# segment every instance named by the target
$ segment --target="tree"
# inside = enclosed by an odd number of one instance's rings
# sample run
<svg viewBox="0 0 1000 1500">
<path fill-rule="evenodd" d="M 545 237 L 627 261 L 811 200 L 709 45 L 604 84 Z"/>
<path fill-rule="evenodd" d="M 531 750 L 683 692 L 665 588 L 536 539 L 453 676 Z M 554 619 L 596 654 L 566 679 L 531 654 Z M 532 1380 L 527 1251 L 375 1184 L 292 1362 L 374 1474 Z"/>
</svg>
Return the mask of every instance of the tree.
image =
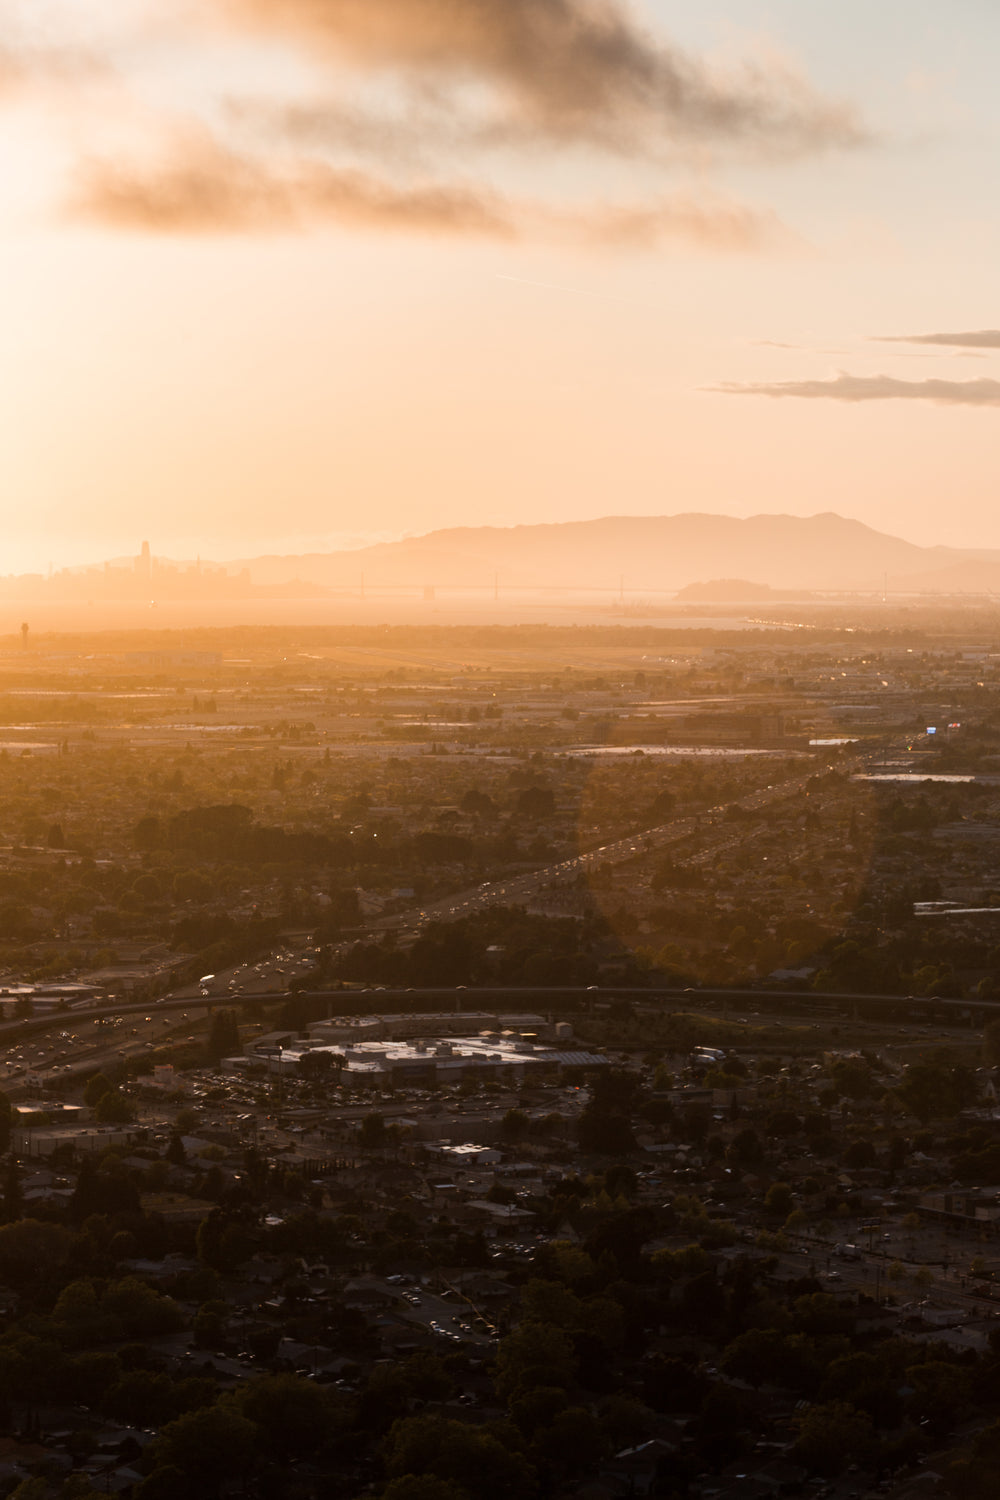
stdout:
<svg viewBox="0 0 1000 1500">
<path fill-rule="evenodd" d="M 869 1097 L 874 1090 L 870 1065 L 862 1058 L 839 1058 L 830 1067 L 830 1074 L 834 1088 L 839 1096 L 859 1100 Z"/>
<path fill-rule="evenodd" d="M 867 1413 L 878 1427 L 897 1427 L 902 1420 L 903 1405 L 899 1390 L 899 1373 L 891 1357 L 882 1357 L 866 1352 L 853 1352 L 834 1360 L 828 1367 L 819 1395 L 821 1400 L 841 1400 Z"/>
<path fill-rule="evenodd" d="M 539 821 L 553 817 L 555 812 L 555 796 L 552 790 L 535 785 L 526 788 L 520 792 L 517 801 L 517 811 L 519 815 L 533 821 Z"/>
<path fill-rule="evenodd" d="M 70 1205 L 71 1215 L 75 1222 L 82 1223 L 94 1214 L 138 1213 L 140 1209 L 138 1188 L 133 1177 L 121 1168 L 117 1158 L 112 1157 L 99 1169 L 93 1157 L 88 1155 L 81 1164 Z"/>
<path fill-rule="evenodd" d="M 334 1061 L 330 1052 L 325 1049 L 318 1049 L 308 1051 L 302 1054 L 299 1064 L 299 1071 L 303 1077 L 314 1083 L 320 1082 L 328 1079 L 334 1068 Z M 344 1059 L 341 1058 L 341 1067 Z"/>
<path fill-rule="evenodd" d="M 252 1244 L 242 1224 L 236 1219 L 219 1209 L 214 1209 L 201 1223 L 196 1234 L 196 1246 L 199 1257 L 203 1264 L 220 1273 L 231 1273 L 252 1253 Z"/>
<path fill-rule="evenodd" d="M 616 1163 L 607 1170 L 604 1183 L 605 1189 L 611 1198 L 615 1199 L 621 1196 L 630 1199 L 634 1197 L 638 1186 L 638 1181 L 634 1168 L 624 1163 Z"/>
<path fill-rule="evenodd" d="M 454 1393 L 455 1382 L 439 1358 L 429 1354 L 419 1353 L 411 1356 L 398 1368 L 407 1392 L 413 1397 L 423 1400 L 445 1400 Z"/>
<path fill-rule="evenodd" d="M 390 1482 L 382 1492 L 382 1500 L 473 1500 L 468 1490 L 451 1480 L 443 1479 L 433 1475 L 406 1475 Z"/>
<path fill-rule="evenodd" d="M 186 1151 L 179 1131 L 175 1130 L 171 1133 L 165 1155 L 166 1161 L 175 1166 L 185 1166 L 187 1161 Z"/>
<path fill-rule="evenodd" d="M 193 1320 L 192 1331 L 194 1341 L 199 1347 L 216 1349 L 224 1342 L 226 1334 L 226 1325 L 229 1315 L 228 1305 L 223 1300 L 211 1300 L 201 1305 Z"/>
<path fill-rule="evenodd" d="M 95 1118 L 100 1124 L 129 1124 L 135 1119 L 136 1112 L 134 1104 L 117 1090 L 111 1089 L 99 1099 L 94 1112 Z"/>
<path fill-rule="evenodd" d="M 70 1239 L 67 1230 L 60 1225 L 35 1220 L 29 1218 L 0 1227 L 0 1277 L 17 1286 L 44 1277 L 55 1268 L 64 1264 L 69 1253 Z"/>
<path fill-rule="evenodd" d="M 460 1422 L 434 1417 L 417 1416 L 400 1419 L 394 1424 L 384 1445 L 385 1466 L 390 1478 L 428 1475 L 450 1481 L 475 1495 L 477 1500 L 522 1500 L 533 1493 L 535 1477 L 531 1467 L 522 1455 L 487 1430 L 471 1428 Z"/>
<path fill-rule="evenodd" d="M 92 1108 L 96 1106 L 100 1099 L 113 1089 L 110 1081 L 102 1072 L 98 1072 L 89 1079 L 84 1087 L 83 1098 L 86 1105 Z"/>
<path fill-rule="evenodd" d="M 139 820 L 133 831 L 133 838 L 137 849 L 148 852 L 160 846 L 163 841 L 163 830 L 159 818 L 153 815 L 148 815 Z"/>
<path fill-rule="evenodd" d="M 906 1372 L 907 1383 L 914 1389 L 909 1404 L 910 1414 L 918 1420 L 930 1425 L 940 1434 L 945 1432 L 958 1415 L 967 1405 L 971 1392 L 971 1373 L 954 1363 L 941 1360 L 933 1360 L 909 1366 Z"/>
<path fill-rule="evenodd" d="M 384 1117 L 377 1112 L 364 1117 L 361 1123 L 359 1133 L 359 1139 L 362 1146 L 369 1149 L 382 1147 L 386 1141 L 387 1132 Z"/>
<path fill-rule="evenodd" d="M 27 1477 L 19 1483 L 11 1494 L 10 1500 L 47 1500 L 49 1493 L 49 1486 L 44 1477 Z"/>
<path fill-rule="evenodd" d="M 530 1441 L 540 1429 L 550 1424 L 558 1414 L 567 1409 L 569 1403 L 566 1391 L 557 1387 L 535 1387 L 512 1400 L 509 1409 L 511 1419 L 524 1437 Z"/>
<path fill-rule="evenodd" d="M 12 1121 L 12 1106 L 7 1095 L 0 1090 L 0 1152 L 5 1152 L 9 1149 Z"/>
<path fill-rule="evenodd" d="M 593 1082 L 590 1099 L 581 1114 L 578 1123 L 578 1133 L 581 1147 L 585 1151 L 614 1155 L 627 1155 L 637 1148 L 630 1121 L 638 1084 L 633 1076 L 620 1069 L 607 1069 L 598 1075 Z"/>
<path fill-rule="evenodd" d="M 759 1163 L 763 1156 L 763 1146 L 756 1132 L 752 1128 L 748 1127 L 736 1133 L 732 1139 L 727 1153 L 733 1162 L 742 1166 L 749 1166 Z"/>
<path fill-rule="evenodd" d="M 211 881 L 198 870 L 181 870 L 175 874 L 172 883 L 172 894 L 176 900 L 184 902 L 190 901 L 203 902 L 209 899 L 214 893 Z"/>
<path fill-rule="evenodd" d="M 805 1334 L 815 1338 L 825 1338 L 844 1332 L 851 1326 L 852 1318 L 850 1311 L 841 1306 L 836 1297 L 826 1292 L 812 1292 L 797 1297 L 794 1304 L 795 1327 Z"/>
<path fill-rule="evenodd" d="M 497 810 L 493 798 L 488 794 L 476 789 L 471 789 L 464 794 L 460 804 L 461 810 L 465 813 L 481 818 L 495 817 Z"/>
<path fill-rule="evenodd" d="M 132 886 L 132 891 L 145 902 L 154 902 L 160 899 L 163 893 L 161 883 L 158 877 L 153 872 L 145 872 L 137 877 Z"/>
<path fill-rule="evenodd" d="M 323 1388 L 292 1374 L 278 1374 L 255 1380 L 243 1387 L 238 1398 L 239 1409 L 259 1428 L 262 1440 L 279 1461 L 312 1453 L 323 1444 L 330 1425 L 330 1406 Z"/>
<path fill-rule="evenodd" d="M 151 1446 L 151 1456 L 156 1468 L 171 1467 L 183 1474 L 186 1490 L 194 1496 L 218 1497 L 227 1482 L 251 1468 L 254 1462 L 257 1430 L 254 1424 L 239 1413 L 231 1404 L 220 1402 L 213 1406 L 185 1414 L 163 1427 Z"/>
<path fill-rule="evenodd" d="M 649 1437 L 657 1424 L 657 1419 L 650 1407 L 630 1396 L 615 1394 L 608 1397 L 601 1403 L 599 1415 L 602 1429 L 611 1445 L 613 1451 L 637 1445 Z"/>
<path fill-rule="evenodd" d="M 215 1062 L 223 1057 L 238 1054 L 240 1047 L 238 1025 L 235 1011 L 227 1008 L 213 1012 L 206 1048 L 209 1058 Z"/>
<path fill-rule="evenodd" d="M 566 1334 L 553 1325 L 525 1321 L 503 1339 L 498 1346 L 494 1384 L 498 1397 L 506 1402 L 518 1394 L 538 1386 L 568 1388 L 575 1380 L 578 1364 L 572 1342 Z"/>
<path fill-rule="evenodd" d="M 530 1123 L 529 1118 L 525 1112 L 515 1107 L 507 1110 L 501 1122 L 501 1133 L 505 1141 L 513 1143 L 520 1142 L 527 1135 Z"/>
<path fill-rule="evenodd" d="M 148 1338 L 175 1331 L 183 1325 L 184 1318 L 176 1302 L 147 1285 L 136 1277 L 129 1276 L 107 1285 L 100 1302 L 102 1312 L 115 1322 L 127 1338 Z"/>
<path fill-rule="evenodd" d="M 1000 1018 L 987 1023 L 984 1029 L 983 1040 L 983 1054 L 985 1062 L 991 1067 L 1000 1066 Z"/>
<path fill-rule="evenodd" d="M 953 1465 L 948 1477 L 952 1481 L 949 1486 L 950 1492 L 964 1500 L 991 1500 L 995 1492 L 996 1474 L 1000 1459 L 1000 1421 L 995 1421 L 979 1432 L 973 1442 L 971 1458 L 966 1463 Z"/>
<path fill-rule="evenodd" d="M 531 1451 L 536 1463 L 560 1478 L 594 1474 L 607 1451 L 607 1440 L 599 1424 L 595 1422 L 591 1412 L 581 1407 L 568 1407 L 537 1432 Z"/>
<path fill-rule="evenodd" d="M 961 1064 L 953 1062 L 945 1052 L 909 1065 L 900 1084 L 896 1088 L 895 1093 L 906 1109 L 924 1124 L 935 1118 L 952 1118 L 962 1109 L 974 1102 L 979 1089 L 973 1072 Z"/>
<path fill-rule="evenodd" d="M 3 1222 L 12 1223 L 22 1218 L 23 1198 L 19 1165 L 16 1157 L 12 1154 L 8 1158 L 4 1174 L 3 1205 Z"/>
<path fill-rule="evenodd" d="M 834 1475 L 842 1472 L 850 1462 L 863 1463 L 873 1447 L 874 1435 L 870 1417 L 846 1402 L 832 1401 L 811 1406 L 795 1419 L 798 1432 L 797 1441 L 793 1452 L 797 1460 L 810 1469 L 825 1475 Z"/>
<path fill-rule="evenodd" d="M 814 1349 L 801 1335 L 780 1333 L 771 1328 L 751 1328 L 738 1336 L 724 1349 L 718 1364 L 727 1375 L 745 1380 L 755 1387 L 767 1384 L 797 1391 L 810 1391 L 820 1375 L 821 1367 Z"/>
<path fill-rule="evenodd" d="M 141 1370 L 125 1371 L 103 1397 L 102 1410 L 119 1421 L 135 1427 L 158 1427 L 172 1418 L 176 1413 L 174 1402 L 174 1383 L 167 1374 Z"/>
<path fill-rule="evenodd" d="M 849 1169 L 853 1170 L 867 1168 L 876 1165 L 877 1159 L 875 1148 L 869 1140 L 859 1139 L 850 1143 L 844 1152 L 843 1159 L 844 1165 Z"/>
<path fill-rule="evenodd" d="M 764 1208 L 770 1214 L 785 1218 L 790 1214 L 794 1206 L 794 1195 L 789 1184 L 782 1182 L 777 1182 L 772 1184 L 764 1198 Z"/>
<path fill-rule="evenodd" d="M 137 1500 L 176 1500 L 185 1494 L 188 1487 L 187 1477 L 182 1469 L 174 1465 L 164 1465 L 157 1468 L 144 1480 L 139 1484 L 134 1493 Z"/>
<path fill-rule="evenodd" d="M 55 1304 L 52 1314 L 53 1323 L 59 1328 L 60 1335 L 68 1342 L 85 1343 L 91 1341 L 98 1342 L 114 1336 L 116 1329 L 107 1327 L 106 1320 L 100 1312 L 97 1288 L 92 1280 L 84 1278 L 69 1283 L 64 1287 Z"/>
</svg>

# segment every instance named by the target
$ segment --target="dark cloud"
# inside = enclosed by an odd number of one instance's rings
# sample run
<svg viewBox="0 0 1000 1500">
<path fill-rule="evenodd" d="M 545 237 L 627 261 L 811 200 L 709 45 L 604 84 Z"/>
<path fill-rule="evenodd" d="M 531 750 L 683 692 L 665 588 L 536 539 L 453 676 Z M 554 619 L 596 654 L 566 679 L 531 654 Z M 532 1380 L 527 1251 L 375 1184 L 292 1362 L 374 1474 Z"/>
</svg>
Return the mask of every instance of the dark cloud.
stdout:
<svg viewBox="0 0 1000 1500">
<path fill-rule="evenodd" d="M 392 71 L 415 80 L 487 88 L 503 107 L 484 127 L 497 141 L 544 136 L 604 145 L 620 150 L 659 155 L 671 144 L 733 143 L 793 152 L 856 143 L 865 135 L 852 109 L 824 99 L 786 68 L 750 66 L 725 79 L 680 50 L 657 41 L 636 24 L 620 0 L 214 0 L 224 13 L 242 24 L 294 38 L 358 69 Z"/>
<path fill-rule="evenodd" d="M 832 379 L 795 381 L 772 383 L 724 383 L 709 389 L 725 394 L 836 400 L 850 403 L 898 399 L 930 401 L 943 404 L 982 406 L 1000 405 L 1000 381 L 985 378 L 967 381 L 953 381 L 938 379 L 907 381 L 884 375 L 861 377 L 842 372 Z"/>
<path fill-rule="evenodd" d="M 563 209 L 526 200 L 509 199 L 483 186 L 434 182 L 402 186 L 371 173 L 309 160 L 278 167 L 224 148 L 208 136 L 189 132 L 176 137 L 164 159 L 148 167 L 129 167 L 117 161 L 90 161 L 81 168 L 69 206 L 70 214 L 119 228 L 171 234 L 298 232 L 327 224 L 350 228 L 502 239 L 544 239 L 594 246 L 649 246 L 672 240 L 682 240 L 721 250 L 750 250 L 782 235 L 778 220 L 726 199 L 676 196 L 636 205 L 601 204 Z"/>
<path fill-rule="evenodd" d="M 930 345 L 969 349 L 1000 349 L 1000 330 L 981 330 L 977 331 L 954 333 L 937 333 L 897 336 L 884 336 L 874 340 L 879 342 Z"/>
</svg>

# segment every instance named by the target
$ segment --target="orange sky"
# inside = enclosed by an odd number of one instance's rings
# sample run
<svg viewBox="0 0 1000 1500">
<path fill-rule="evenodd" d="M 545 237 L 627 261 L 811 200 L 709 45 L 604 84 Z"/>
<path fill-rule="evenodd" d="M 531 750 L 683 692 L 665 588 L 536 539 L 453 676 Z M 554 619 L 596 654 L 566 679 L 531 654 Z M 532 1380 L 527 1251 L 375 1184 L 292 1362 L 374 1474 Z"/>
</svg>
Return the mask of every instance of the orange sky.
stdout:
<svg viewBox="0 0 1000 1500">
<path fill-rule="evenodd" d="M 31 0 L 0 0 L 0 235 L 5 335 L 0 352 L 4 573 L 133 552 L 143 536 L 162 554 L 238 557 L 265 550 L 312 550 L 452 525 L 565 519 L 616 513 L 838 511 L 918 541 L 1000 547 L 1000 509 L 993 502 L 1000 395 L 992 290 L 1000 245 L 991 188 L 999 110 L 990 74 L 1000 19 L 989 3 L 863 5 L 860 0 L 706 0 L 696 9 L 677 0 L 236 0 Z"/>
</svg>

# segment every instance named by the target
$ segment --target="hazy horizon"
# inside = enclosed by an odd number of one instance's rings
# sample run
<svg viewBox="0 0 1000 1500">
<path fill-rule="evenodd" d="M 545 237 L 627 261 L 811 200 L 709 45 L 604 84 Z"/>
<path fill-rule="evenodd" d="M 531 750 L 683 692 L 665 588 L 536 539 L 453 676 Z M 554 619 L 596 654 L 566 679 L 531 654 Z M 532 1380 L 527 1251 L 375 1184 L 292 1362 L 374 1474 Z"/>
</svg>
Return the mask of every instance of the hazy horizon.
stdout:
<svg viewBox="0 0 1000 1500">
<path fill-rule="evenodd" d="M 271 546 L 265 541 L 252 552 L 234 552 L 239 538 L 229 539 L 229 550 L 212 555 L 193 538 L 178 544 L 179 550 L 171 551 L 158 543 L 156 534 L 137 536 L 131 551 L 127 545 L 115 553 L 98 553 L 94 545 L 83 544 L 79 555 L 61 555 L 56 547 L 50 545 L 45 565 L 9 566 L 5 576 L 32 575 L 44 576 L 61 571 L 89 570 L 106 566 L 125 567 L 133 563 L 143 542 L 149 542 L 152 557 L 169 565 L 196 566 L 200 564 L 232 568 L 256 558 L 293 558 L 359 552 L 388 545 L 421 541 L 437 534 L 479 526 L 474 517 L 445 527 L 368 533 L 332 533 L 327 536 L 297 539 L 300 545 L 291 545 L 292 538 L 276 535 Z M 541 525 L 585 525 L 591 522 L 680 519 L 689 516 L 713 520 L 751 521 L 758 519 L 779 519 L 810 520 L 826 514 L 871 527 L 866 519 L 843 512 L 730 512 L 712 509 L 671 512 L 607 512 L 550 519 L 546 517 L 512 520 L 507 523 L 481 523 L 483 529 L 508 533 Z M 933 539 L 920 543 L 904 531 L 886 532 L 872 526 L 880 535 L 916 546 L 931 548 L 948 545 Z M 955 543 L 954 551 L 991 550 L 984 545 Z M 5 548 L 5 562 L 9 564 L 13 551 Z"/>
<path fill-rule="evenodd" d="M 92 546 L 80 558 L 60 557 L 52 547 L 45 567 L 11 569 L 7 576 L 22 574 L 45 576 L 62 571 L 77 572 L 107 567 L 126 568 L 134 565 L 144 544 L 149 546 L 152 559 L 170 566 L 193 567 L 202 566 L 234 568 L 256 559 L 320 557 L 409 543 L 418 543 L 449 532 L 477 530 L 508 535 L 540 526 L 586 526 L 591 523 L 646 521 L 680 522 L 691 518 L 709 521 L 752 521 L 819 520 L 829 516 L 870 526 L 860 518 L 837 512 L 790 513 L 765 512 L 743 515 L 712 510 L 696 510 L 667 513 L 604 513 L 591 516 L 568 516 L 554 522 L 545 517 L 511 521 L 505 525 L 478 523 L 473 519 L 447 527 L 400 531 L 394 534 L 384 532 L 362 533 L 337 533 L 313 539 L 313 544 L 296 547 L 281 544 L 280 536 L 274 546 L 263 545 L 253 552 L 212 555 L 193 543 L 187 551 L 170 552 L 158 544 L 155 534 L 138 538 L 130 550 L 127 546 L 115 554 L 97 554 Z M 941 543 L 916 543 L 907 534 L 878 532 L 880 536 L 917 546 L 936 547 Z M 957 551 L 989 550 L 972 546 Z M 607 566 L 615 566 L 613 558 Z"/>
<path fill-rule="evenodd" d="M 0 220 L 9 309 L 0 367 L 6 422 L 0 473 L 6 536 L 0 575 L 128 556 L 147 537 L 161 556 L 221 558 L 328 551 L 453 527 L 697 512 L 735 516 L 836 512 L 922 546 L 1000 547 L 993 479 L 1000 337 L 992 304 L 1000 221 L 985 192 L 1000 115 L 990 65 L 1000 38 L 1000 13 L 970 0 L 944 11 L 924 0 L 901 7 L 763 0 L 564 0 L 314 0 L 139 0 L 128 8 L 98 0 L 0 0 Z"/>
</svg>

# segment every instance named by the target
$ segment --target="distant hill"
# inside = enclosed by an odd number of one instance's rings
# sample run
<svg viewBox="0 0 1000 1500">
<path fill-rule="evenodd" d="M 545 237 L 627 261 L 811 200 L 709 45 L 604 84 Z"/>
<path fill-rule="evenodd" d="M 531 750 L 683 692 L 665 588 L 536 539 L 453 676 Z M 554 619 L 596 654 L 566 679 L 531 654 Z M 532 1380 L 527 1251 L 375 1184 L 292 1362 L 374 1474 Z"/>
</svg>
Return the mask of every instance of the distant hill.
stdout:
<svg viewBox="0 0 1000 1500">
<path fill-rule="evenodd" d="M 245 558 L 228 566 L 248 569 L 255 585 L 276 585 L 296 579 L 332 588 L 357 588 L 363 574 L 367 586 L 492 586 L 496 578 L 502 587 L 604 588 L 615 591 L 622 579 L 628 591 L 681 589 L 703 579 L 748 579 L 777 590 L 879 589 L 886 577 L 893 588 L 982 591 L 1000 588 L 1000 552 L 921 547 L 829 512 L 805 518 L 782 515 L 760 515 L 745 519 L 694 513 L 660 517 L 610 517 L 589 521 L 496 528 L 476 527 L 455 528 L 348 552 Z"/>
<path fill-rule="evenodd" d="M 183 563 L 156 556 L 142 571 L 141 559 L 126 558 L 44 575 L 18 575 L 0 579 L 0 598 L 23 601 L 176 601 L 200 606 L 214 601 L 356 597 L 362 584 L 374 596 L 380 588 L 413 591 L 460 588 L 481 590 L 484 604 L 496 584 L 509 607 L 517 603 L 517 590 L 605 591 L 609 598 L 624 588 L 633 602 L 641 595 L 685 592 L 686 600 L 750 602 L 773 591 L 790 600 L 818 591 L 880 590 L 886 582 L 891 592 L 1000 594 L 1000 551 L 922 547 L 829 512 L 809 517 L 760 515 L 744 519 L 693 513 L 656 517 L 607 517 L 595 520 L 509 527 L 461 527 L 354 550 Z"/>
<path fill-rule="evenodd" d="M 778 590 L 767 584 L 760 584 L 741 579 L 720 579 L 691 584 L 679 590 L 676 595 L 676 601 L 684 603 L 713 603 L 732 602 L 747 603 L 789 598 L 810 599 L 815 596 L 806 591 Z"/>
</svg>

